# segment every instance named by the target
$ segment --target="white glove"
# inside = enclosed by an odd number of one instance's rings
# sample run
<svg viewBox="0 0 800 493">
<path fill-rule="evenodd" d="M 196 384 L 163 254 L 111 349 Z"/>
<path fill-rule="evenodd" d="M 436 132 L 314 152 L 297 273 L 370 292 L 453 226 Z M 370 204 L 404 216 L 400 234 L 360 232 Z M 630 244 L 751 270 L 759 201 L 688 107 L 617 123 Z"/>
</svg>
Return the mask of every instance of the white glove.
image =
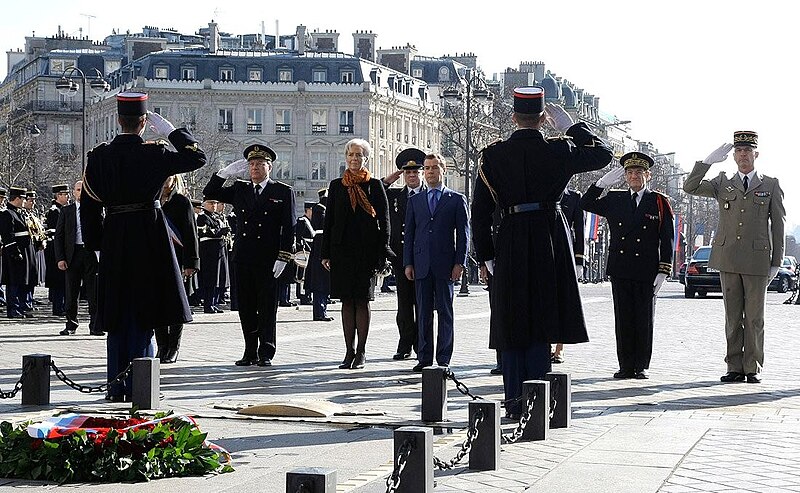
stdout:
<svg viewBox="0 0 800 493">
<path fill-rule="evenodd" d="M 93 253 L 95 253 L 97 260 L 99 263 L 100 257 L 100 251 L 96 251 Z"/>
<path fill-rule="evenodd" d="M 613 168 L 605 174 L 596 182 L 596 186 L 600 188 L 607 188 L 623 180 L 625 173 L 624 167 L 615 167 Z"/>
<path fill-rule="evenodd" d="M 280 260 L 276 260 L 273 269 L 274 278 L 278 279 L 282 273 L 287 265 L 287 262 Z"/>
<path fill-rule="evenodd" d="M 159 114 L 148 111 L 147 114 L 147 120 L 151 128 L 156 134 L 164 136 L 169 136 L 171 132 L 175 130 L 175 126 Z"/>
<path fill-rule="evenodd" d="M 494 261 L 493 259 L 489 259 L 484 262 L 485 265 L 490 275 L 494 275 Z"/>
<path fill-rule="evenodd" d="M 779 271 L 780 267 L 776 266 L 770 266 L 770 268 L 768 276 L 768 284 L 776 277 Z"/>
<path fill-rule="evenodd" d="M 245 179 L 249 178 L 249 165 L 247 159 L 240 159 L 228 165 L 217 172 L 217 175 L 225 179 L 232 178 L 241 178 Z"/>
<path fill-rule="evenodd" d="M 546 106 L 545 110 L 548 120 L 553 127 L 560 132 L 564 132 L 574 124 L 572 117 L 560 106 L 549 102 Z"/>
<path fill-rule="evenodd" d="M 658 273 L 655 279 L 653 289 L 654 287 L 654 296 L 658 293 L 667 277 L 667 274 L 663 273 Z"/>
<path fill-rule="evenodd" d="M 705 159 L 703 161 L 704 164 L 712 164 L 716 163 L 721 162 L 727 159 L 727 155 L 733 147 L 733 144 L 725 143 L 715 150 Z"/>
<path fill-rule="evenodd" d="M 584 270 L 583 266 L 579 265 L 577 265 L 575 266 L 576 272 L 576 276 L 577 280 L 581 280 L 583 277 L 583 270 Z"/>
</svg>

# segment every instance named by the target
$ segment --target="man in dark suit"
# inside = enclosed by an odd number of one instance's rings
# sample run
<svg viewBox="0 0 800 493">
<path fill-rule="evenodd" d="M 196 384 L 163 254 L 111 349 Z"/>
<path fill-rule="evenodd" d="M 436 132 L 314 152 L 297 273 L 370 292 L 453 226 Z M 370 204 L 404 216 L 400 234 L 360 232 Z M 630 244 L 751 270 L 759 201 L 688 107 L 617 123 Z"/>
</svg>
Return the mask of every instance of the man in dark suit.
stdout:
<svg viewBox="0 0 800 493">
<path fill-rule="evenodd" d="M 391 229 L 390 242 L 392 251 L 396 253 L 398 257 L 391 259 L 397 292 L 397 308 L 396 321 L 399 333 L 399 340 L 396 353 L 392 356 L 394 360 L 408 359 L 411 355 L 412 349 L 416 352 L 418 345 L 418 328 L 416 308 L 416 296 L 414 282 L 406 277 L 403 257 L 406 211 L 409 198 L 419 193 L 423 188 L 420 177 L 420 172 L 426 155 L 423 151 L 413 148 L 409 148 L 400 152 L 396 159 L 396 166 L 403 174 L 405 186 L 398 188 L 388 188 L 386 193 L 389 204 L 389 213 Z"/>
<path fill-rule="evenodd" d="M 32 318 L 25 310 L 29 286 L 37 281 L 38 275 L 35 263 L 35 251 L 29 228 L 23 208 L 23 204 L 25 200 L 26 189 L 12 186 L 8 191 L 7 209 L 0 213 L 0 241 L 2 245 L 2 283 L 7 286 L 6 300 L 8 318 Z"/>
<path fill-rule="evenodd" d="M 314 233 L 308 265 L 305 274 L 305 291 L 312 293 L 313 321 L 334 321 L 333 317 L 328 315 L 327 310 L 330 293 L 330 272 L 321 265 L 321 252 L 327 206 L 326 208 L 328 190 L 325 188 L 318 191 L 319 202 L 312 207 L 311 225 Z"/>
<path fill-rule="evenodd" d="M 403 252 L 406 278 L 415 282 L 416 298 L 418 310 L 418 363 L 412 370 L 420 373 L 424 367 L 432 365 L 434 357 L 433 328 L 433 312 L 435 307 L 438 315 L 438 337 L 435 354 L 438 366 L 449 366 L 453 349 L 453 286 L 455 281 L 461 278 L 466 261 L 469 232 L 467 205 L 465 196 L 444 186 L 442 179 L 445 169 L 444 158 L 436 154 L 430 154 L 425 157 L 423 169 L 427 193 L 413 195 L 408 201 L 406 214 Z"/>
<path fill-rule="evenodd" d="M 78 307 L 81 285 L 85 287 L 90 317 L 89 330 L 91 335 L 104 335 L 104 331 L 96 326 L 97 296 L 96 298 L 97 255 L 85 247 L 80 222 L 80 199 L 82 187 L 82 181 L 77 181 L 74 186 L 73 191 L 75 202 L 65 206 L 62 210 L 56 227 L 53 244 L 56 264 L 59 271 L 65 274 L 66 326 L 59 335 L 67 335 L 74 334 L 78 326 Z"/>
<path fill-rule="evenodd" d="M 621 166 L 611 170 L 587 190 L 580 203 L 584 210 L 606 217 L 611 234 L 606 271 L 611 280 L 614 305 L 617 352 L 620 369 L 614 374 L 614 378 L 626 378 L 647 379 L 652 350 L 653 322 L 656 294 L 671 271 L 674 242 L 674 230 L 672 210 L 666 195 L 648 189 L 647 184 L 654 161 L 648 154 L 631 151 L 620 158 Z M 599 198 L 604 189 L 624 177 L 630 190 L 609 191 L 605 197 Z"/>
<path fill-rule="evenodd" d="M 306 202 L 304 205 L 304 214 L 297 219 L 295 226 L 295 252 L 301 252 L 310 253 L 311 247 L 313 243 L 314 229 L 311 223 L 311 219 L 313 212 L 314 202 Z M 307 265 L 302 267 L 299 265 L 295 264 L 294 269 L 295 273 L 294 277 L 296 282 L 296 295 L 301 305 L 312 305 L 312 299 L 310 291 L 305 290 L 303 281 Z"/>
<path fill-rule="evenodd" d="M 244 149 L 244 159 L 234 162 L 211 177 L 203 192 L 206 197 L 231 204 L 235 212 L 237 221 L 232 260 L 238 296 L 238 310 L 245 342 L 244 356 L 234 363 L 238 366 L 270 366 L 276 350 L 276 319 L 278 303 L 278 279 L 290 260 L 294 238 L 293 229 L 295 207 L 293 189 L 285 184 L 271 180 L 269 174 L 276 156 L 273 150 L 261 144 L 253 144 Z M 224 186 L 225 180 L 233 177 L 241 179 L 228 186 Z"/>
<path fill-rule="evenodd" d="M 160 115 L 146 111 L 147 94 L 125 92 L 117 95 L 120 132 L 110 143 L 101 144 L 88 153 L 81 194 L 80 216 L 81 230 L 85 246 L 90 251 L 99 251 L 96 327 L 108 332 L 107 345 L 108 358 L 107 381 L 115 380 L 135 358 L 152 357 L 154 353 L 152 342 L 155 328 L 190 322 L 192 318 L 183 284 L 183 276 L 178 264 L 166 220 L 159 201 L 164 183 L 168 176 L 200 169 L 206 162 L 206 156 L 188 130 L 178 129 Z M 132 377 L 109 386 L 107 399 L 113 401 L 131 400 L 132 394 Z M 168 149 L 164 142 L 145 142 L 141 137 L 148 122 L 158 135 L 167 136 L 176 150 Z"/>
<path fill-rule="evenodd" d="M 45 214 L 44 226 L 48 241 L 45 250 L 45 284 L 48 289 L 48 298 L 51 302 L 53 316 L 65 316 L 65 273 L 58 268 L 54 253 L 54 237 L 57 225 L 62 209 L 69 202 L 70 188 L 67 184 L 60 184 L 50 187 L 54 196 L 51 206 Z"/>
</svg>

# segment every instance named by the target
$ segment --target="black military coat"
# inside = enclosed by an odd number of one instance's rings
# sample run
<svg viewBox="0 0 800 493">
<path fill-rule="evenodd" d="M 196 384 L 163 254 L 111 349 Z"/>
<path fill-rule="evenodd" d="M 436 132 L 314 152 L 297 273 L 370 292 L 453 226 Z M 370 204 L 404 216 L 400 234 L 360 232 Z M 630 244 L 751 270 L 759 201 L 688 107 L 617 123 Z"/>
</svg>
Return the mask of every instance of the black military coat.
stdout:
<svg viewBox="0 0 800 493">
<path fill-rule="evenodd" d="M 408 195 L 409 192 L 408 185 L 401 188 L 387 188 L 386 193 L 389 205 L 390 235 L 390 244 L 392 251 L 397 255 L 391 260 L 395 276 L 400 275 L 404 275 L 405 268 L 403 264 L 402 254 L 403 250 L 403 242 Z M 424 188 L 419 189 L 424 191 Z"/>
<path fill-rule="evenodd" d="M 230 232 L 228 227 L 224 225 L 219 216 L 213 212 L 203 211 L 197 215 L 197 224 L 199 240 L 200 272 L 200 287 L 207 288 L 223 287 L 227 285 L 228 275 L 227 255 L 225 238 Z"/>
<path fill-rule="evenodd" d="M 165 143 L 146 143 L 138 135 L 120 134 L 109 143 L 100 145 L 89 152 L 83 182 L 80 217 L 84 242 L 88 249 L 100 252 L 98 282 L 98 300 L 97 325 L 107 331 L 125 330 L 132 326 L 149 329 L 187 322 L 192 320 L 177 260 L 163 210 L 152 206 L 159 200 L 163 184 L 168 176 L 198 169 L 206 163 L 206 156 L 187 129 L 177 129 L 168 136 L 176 151 L 170 150 Z"/>
<path fill-rule="evenodd" d="M 325 293 L 329 291 L 330 287 L 330 273 L 321 265 L 322 255 L 323 230 L 326 216 L 326 205 L 322 203 L 318 203 L 313 206 L 312 210 L 311 225 L 314 231 L 314 235 L 308 265 L 305 272 L 305 281 L 304 288 L 306 292 L 316 291 Z"/>
<path fill-rule="evenodd" d="M 8 203 L 6 211 L 0 211 L 0 241 L 2 245 L 2 285 L 30 285 L 38 282 L 38 274 L 36 266 L 35 252 L 27 222 L 22 209 Z"/>
<path fill-rule="evenodd" d="M 52 289 L 64 289 L 65 283 L 65 273 L 57 268 L 54 247 L 54 241 L 55 233 L 61 211 L 63 206 L 54 201 L 46 213 L 44 222 L 45 230 L 48 240 L 44 253 L 45 255 L 45 286 Z"/>
<path fill-rule="evenodd" d="M 472 222 L 475 253 L 479 262 L 495 259 L 491 317 L 497 349 L 521 349 L 533 343 L 575 343 L 588 341 L 576 277 L 570 235 L 562 213 L 551 207 L 546 210 L 503 215 L 492 243 L 492 216 L 496 206 L 502 211 L 513 206 L 529 203 L 557 204 L 573 174 L 603 168 L 612 159 L 612 151 L 602 140 L 592 134 L 584 123 L 578 123 L 567 131 L 568 138 L 546 140 L 537 129 L 522 129 L 515 131 L 508 140 L 491 145 L 483 150 L 472 206 Z"/>
<path fill-rule="evenodd" d="M 581 193 L 579 191 L 567 188 L 564 193 L 560 201 L 561 208 L 565 218 L 568 228 L 572 231 L 573 249 L 576 266 L 583 266 L 584 261 L 585 239 L 584 212 L 580 206 Z"/>
<path fill-rule="evenodd" d="M 606 217 L 610 232 L 610 240 L 606 272 L 612 278 L 635 280 L 645 282 L 653 282 L 659 272 L 670 274 L 674 249 L 674 231 L 673 216 L 669 200 L 662 194 L 645 189 L 638 206 L 634 212 L 631 202 L 631 192 L 626 190 L 609 191 L 604 197 L 600 198 L 603 189 L 592 184 L 581 200 L 581 207 L 585 210 Z"/>
<path fill-rule="evenodd" d="M 189 199 L 182 194 L 174 193 L 162 206 L 171 231 L 171 235 L 174 235 L 173 242 L 179 269 L 199 269 L 200 264 L 198 250 L 198 237 L 194 209 Z M 197 275 L 184 280 L 184 286 L 188 295 L 193 293 L 198 288 Z"/>
</svg>

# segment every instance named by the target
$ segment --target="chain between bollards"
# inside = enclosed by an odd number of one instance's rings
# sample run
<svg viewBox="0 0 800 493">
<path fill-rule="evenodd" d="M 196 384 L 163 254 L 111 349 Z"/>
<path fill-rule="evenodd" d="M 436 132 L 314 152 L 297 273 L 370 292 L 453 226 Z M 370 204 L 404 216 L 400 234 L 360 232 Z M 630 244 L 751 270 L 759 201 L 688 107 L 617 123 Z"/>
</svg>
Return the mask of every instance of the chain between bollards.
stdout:
<svg viewBox="0 0 800 493">
<path fill-rule="evenodd" d="M 132 363 L 112 381 L 94 387 L 81 385 L 76 383 L 72 380 L 51 360 L 50 365 L 59 380 L 71 388 L 83 393 L 93 393 L 106 392 L 109 386 L 124 381 L 131 373 L 133 365 Z"/>
<path fill-rule="evenodd" d="M 448 378 L 454 382 L 458 391 L 462 394 L 467 396 L 473 399 L 473 400 L 484 399 L 483 397 L 473 395 L 465 384 L 457 379 L 452 371 L 449 368 L 445 370 L 445 377 Z"/>
<path fill-rule="evenodd" d="M 550 413 L 548 419 L 552 420 L 555 414 L 557 404 L 557 400 L 558 392 L 560 389 L 560 382 L 557 378 L 553 380 L 553 386 L 551 390 L 551 396 Z"/>
<path fill-rule="evenodd" d="M 528 394 L 529 401 L 528 406 L 524 413 L 521 415 L 520 420 L 514 432 L 510 436 L 506 435 L 502 435 L 502 439 L 503 443 L 514 443 L 520 439 L 523 435 L 525 428 L 530 420 L 531 416 L 537 396 L 537 392 L 532 392 Z"/>
<path fill-rule="evenodd" d="M 21 376 L 15 384 L 12 390 L 7 392 L 0 390 L 0 399 L 7 399 L 14 398 L 18 392 L 22 389 L 23 381 L 25 378 L 32 365 L 30 362 L 23 366 L 23 367 Z"/>
<path fill-rule="evenodd" d="M 451 469 L 461 461 L 471 450 L 473 442 L 478 436 L 478 427 L 485 417 L 483 409 L 479 409 L 475 414 L 475 418 L 474 423 L 470 423 L 466 438 L 462 444 L 461 448 L 454 458 L 447 462 L 445 462 L 434 456 L 433 461 L 436 468 L 440 470 L 447 470 Z"/>
<path fill-rule="evenodd" d="M 402 472 L 406 465 L 409 456 L 413 447 L 413 440 L 408 439 L 400 446 L 398 455 L 395 461 L 395 466 L 393 471 L 386 481 L 387 488 L 386 493 L 394 493 L 399 488 Z"/>
</svg>

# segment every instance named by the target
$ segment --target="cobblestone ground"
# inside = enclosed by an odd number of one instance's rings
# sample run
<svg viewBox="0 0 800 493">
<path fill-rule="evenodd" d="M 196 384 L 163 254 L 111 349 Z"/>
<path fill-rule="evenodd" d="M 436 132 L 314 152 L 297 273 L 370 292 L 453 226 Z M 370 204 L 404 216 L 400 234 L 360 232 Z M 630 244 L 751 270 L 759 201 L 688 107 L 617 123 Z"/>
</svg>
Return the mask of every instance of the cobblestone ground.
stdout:
<svg viewBox="0 0 800 493">
<path fill-rule="evenodd" d="M 611 376 L 617 368 L 613 332 L 613 312 L 609 285 L 581 286 L 591 343 L 566 347 L 566 362 L 553 368 L 572 374 L 572 427 L 552 431 L 546 441 L 502 445 L 500 470 L 480 473 L 461 467 L 436 473 L 436 492 L 560 491 L 599 492 L 764 491 L 800 491 L 800 438 L 800 378 L 795 364 L 800 307 L 781 304 L 788 294 L 769 293 L 767 298 L 764 382 L 760 384 L 720 384 L 719 378 L 725 371 L 722 297 L 686 300 L 678 283 L 667 283 L 658 299 L 651 380 L 614 380 Z M 195 415 L 210 439 L 232 451 L 237 472 L 219 476 L 162 480 L 142 485 L 79 485 L 89 491 L 285 491 L 284 474 L 295 467 L 314 466 L 337 468 L 339 491 L 385 492 L 385 480 L 392 468 L 392 427 L 419 423 L 421 377 L 410 371 L 414 361 L 392 361 L 396 340 L 393 295 L 381 294 L 372 305 L 373 324 L 367 347 L 367 366 L 362 370 L 337 370 L 344 352 L 337 304 L 330 306 L 335 322 L 311 322 L 310 306 L 279 309 L 278 352 L 272 368 L 236 368 L 232 363 L 241 356 L 242 344 L 236 313 L 198 314 L 186 330 L 179 363 L 162 367 L 162 408 Z M 74 380 L 95 385 L 105 379 L 105 339 L 89 336 L 85 323 L 75 336 L 58 336 L 62 323 L 41 311 L 24 324 L 0 320 L 0 388 L 7 391 L 17 381 L 23 354 L 46 353 Z M 476 395 L 502 400 L 502 378 L 488 374 L 494 363 L 494 352 L 488 349 L 488 296 L 479 286 L 471 286 L 471 296 L 455 298 L 456 338 L 452 370 Z M 35 419 L 65 409 L 87 412 L 124 412 L 125 405 L 106 403 L 100 396 L 81 394 L 52 379 L 50 408 L 23 408 L 18 398 L 0 401 L 0 418 L 8 420 Z M 246 418 L 234 412 L 242 405 L 287 401 L 322 401 L 339 407 L 339 414 L 320 419 Z M 450 386 L 447 426 L 434 439 L 434 455 L 448 461 L 457 451 L 465 436 L 467 399 Z M 54 485 L 0 480 L 0 485 L 51 489 Z"/>
</svg>

